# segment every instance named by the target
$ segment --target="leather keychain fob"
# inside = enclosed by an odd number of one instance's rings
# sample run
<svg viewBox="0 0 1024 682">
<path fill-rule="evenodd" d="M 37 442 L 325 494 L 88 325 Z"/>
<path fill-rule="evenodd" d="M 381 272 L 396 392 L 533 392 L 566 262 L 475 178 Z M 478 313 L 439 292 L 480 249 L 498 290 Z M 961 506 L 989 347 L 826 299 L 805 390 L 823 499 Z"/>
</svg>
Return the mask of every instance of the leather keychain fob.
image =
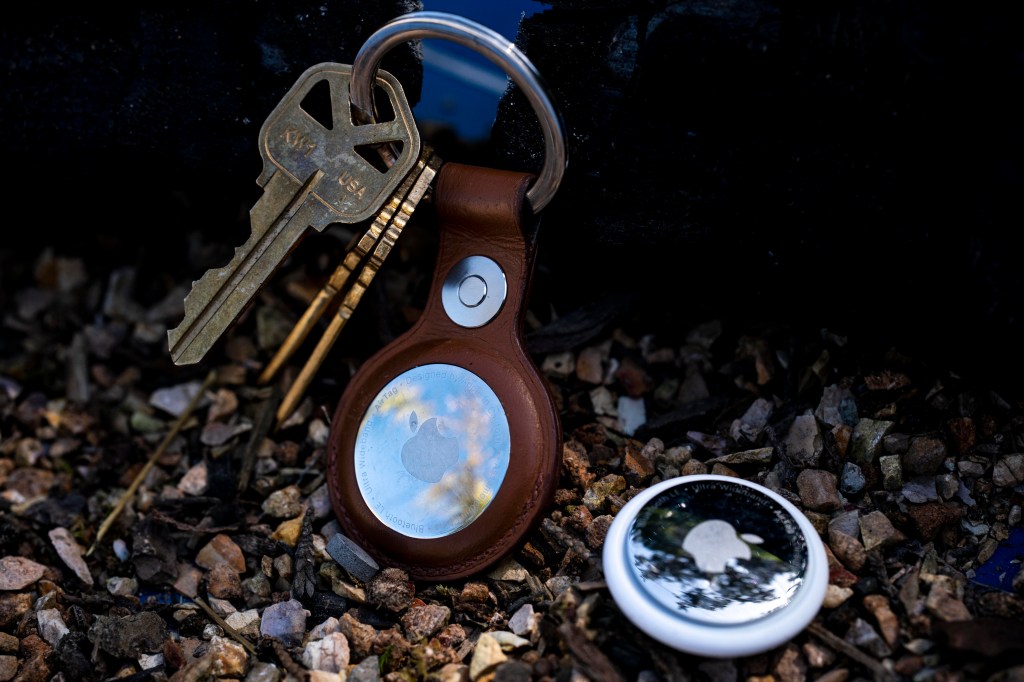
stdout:
<svg viewBox="0 0 1024 682">
<path fill-rule="evenodd" d="M 447 162 L 438 172 L 433 199 L 441 235 L 431 290 L 423 314 L 409 330 L 365 362 L 349 382 L 334 414 L 328 448 L 328 480 L 332 503 L 344 532 L 382 565 L 403 568 L 412 578 L 435 581 L 454 579 L 474 574 L 505 557 L 534 525 L 550 503 L 558 479 L 562 434 L 557 412 L 547 386 L 524 347 L 522 329 L 534 260 L 537 219 L 525 198 L 534 175 Z"/>
</svg>

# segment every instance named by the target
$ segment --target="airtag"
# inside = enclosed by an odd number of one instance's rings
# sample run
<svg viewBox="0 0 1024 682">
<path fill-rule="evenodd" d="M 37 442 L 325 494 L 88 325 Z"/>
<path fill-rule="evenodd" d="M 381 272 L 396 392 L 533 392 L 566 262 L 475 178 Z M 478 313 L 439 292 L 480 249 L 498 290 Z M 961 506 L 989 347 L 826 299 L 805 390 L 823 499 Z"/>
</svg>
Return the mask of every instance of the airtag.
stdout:
<svg viewBox="0 0 1024 682">
<path fill-rule="evenodd" d="M 379 565 L 405 569 L 412 578 L 437 581 L 469 576 L 499 561 L 533 527 L 552 500 L 558 479 L 562 434 L 551 392 L 524 346 L 522 331 L 535 251 L 535 218 L 523 209 L 532 175 L 448 162 L 437 172 L 434 206 L 441 233 L 432 285 L 422 314 L 410 329 L 369 358 L 349 381 L 333 416 L 328 447 L 328 482 L 332 503 L 345 535 L 367 552 Z"/>
<path fill-rule="evenodd" d="M 476 520 L 492 501 L 508 470 L 510 447 L 509 424 L 497 395 L 476 375 L 462 367 L 446 364 L 427 364 L 406 371 L 381 389 L 362 419 L 355 441 L 355 470 L 359 490 L 374 515 L 386 526 L 414 538 L 439 538 L 457 532 Z"/>
<path fill-rule="evenodd" d="M 623 613 L 646 634 L 681 651 L 711 657 L 737 657 L 766 651 L 790 639 L 808 625 L 820 609 L 828 582 L 828 565 L 823 544 L 811 523 L 794 505 L 767 488 L 739 478 L 711 475 L 683 476 L 661 482 L 631 499 L 618 513 L 607 534 L 603 552 L 604 573 L 612 596 Z"/>
</svg>

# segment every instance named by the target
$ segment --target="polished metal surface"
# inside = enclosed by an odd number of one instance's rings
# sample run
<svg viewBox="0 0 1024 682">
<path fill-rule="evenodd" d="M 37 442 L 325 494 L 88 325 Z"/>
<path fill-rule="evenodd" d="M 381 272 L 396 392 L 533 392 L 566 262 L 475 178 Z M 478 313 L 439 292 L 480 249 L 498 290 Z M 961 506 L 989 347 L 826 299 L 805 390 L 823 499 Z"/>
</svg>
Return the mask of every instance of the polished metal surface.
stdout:
<svg viewBox="0 0 1024 682">
<path fill-rule="evenodd" d="M 442 286 L 442 303 L 446 313 L 452 321 L 466 328 L 478 328 L 488 323 L 500 310 L 507 296 L 507 283 L 504 273 L 498 264 L 491 259 L 483 256 L 470 256 L 457 263 L 448 273 Z"/>
<path fill-rule="evenodd" d="M 259 135 L 259 150 L 263 160 L 263 171 L 257 181 L 264 191 L 250 211 L 251 233 L 226 266 L 209 270 L 195 282 L 184 300 L 184 318 L 177 327 L 168 331 L 168 348 L 175 365 L 199 363 L 221 336 L 239 317 L 310 228 L 322 232 L 330 223 L 359 223 L 378 213 L 416 164 L 422 146 L 412 113 L 399 82 L 382 71 L 377 81 L 396 111 L 394 120 L 376 125 L 354 125 L 349 101 L 351 66 L 324 62 L 306 70 L 264 122 Z M 359 153 L 360 148 L 397 142 L 401 142 L 402 154 L 390 168 L 381 171 Z M 303 107 L 312 90 L 325 83 L 329 91 L 330 121 L 319 121 Z"/>
<path fill-rule="evenodd" d="M 426 364 L 406 371 L 384 386 L 373 400 L 359 424 L 354 449 L 357 486 L 367 506 L 383 524 L 412 538 L 438 538 L 453 534 L 474 522 L 493 500 L 508 470 L 511 444 L 508 420 L 500 401 L 491 388 L 474 373 L 452 364 Z"/>
<path fill-rule="evenodd" d="M 440 38 L 449 40 L 478 52 L 503 69 L 521 89 L 535 111 L 543 131 L 545 160 L 541 171 L 526 195 L 535 214 L 549 203 L 561 182 L 567 163 L 565 132 L 561 117 L 535 67 L 515 45 L 493 30 L 460 16 L 442 12 L 418 11 L 403 15 L 389 22 L 372 34 L 358 51 L 352 65 L 351 101 L 368 122 L 376 120 L 372 86 L 382 57 L 395 46 L 410 40 L 426 38 Z"/>
<path fill-rule="evenodd" d="M 722 481 L 698 481 L 669 488 L 649 501 L 637 515 L 628 535 L 627 562 L 639 587 L 653 602 L 673 615 L 709 624 L 732 625 L 752 623 L 788 605 L 803 582 L 808 562 L 808 548 L 803 534 L 795 518 L 777 502 L 751 488 Z"/>
</svg>

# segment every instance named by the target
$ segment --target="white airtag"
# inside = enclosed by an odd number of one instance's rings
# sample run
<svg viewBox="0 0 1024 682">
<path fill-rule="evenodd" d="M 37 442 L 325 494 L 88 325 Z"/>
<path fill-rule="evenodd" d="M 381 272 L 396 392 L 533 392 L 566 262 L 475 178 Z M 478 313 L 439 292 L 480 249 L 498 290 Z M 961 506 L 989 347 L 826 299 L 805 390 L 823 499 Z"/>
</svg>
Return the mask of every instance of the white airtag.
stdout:
<svg viewBox="0 0 1024 682">
<path fill-rule="evenodd" d="M 766 651 L 794 637 L 812 621 L 822 605 L 828 582 L 827 559 L 822 541 L 808 519 L 790 502 L 763 486 L 738 478 L 713 475 L 683 476 L 661 482 L 632 498 L 617 514 L 607 534 L 603 552 L 603 568 L 611 595 L 622 612 L 647 635 L 681 651 L 716 658 L 738 657 Z"/>
</svg>

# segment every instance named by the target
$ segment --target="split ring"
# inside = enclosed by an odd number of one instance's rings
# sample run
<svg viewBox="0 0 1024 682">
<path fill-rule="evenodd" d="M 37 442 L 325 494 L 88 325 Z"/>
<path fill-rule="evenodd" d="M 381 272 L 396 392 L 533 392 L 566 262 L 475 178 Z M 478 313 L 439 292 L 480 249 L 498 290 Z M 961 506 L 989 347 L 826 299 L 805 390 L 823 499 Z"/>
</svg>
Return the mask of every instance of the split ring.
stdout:
<svg viewBox="0 0 1024 682">
<path fill-rule="evenodd" d="M 474 50 L 502 68 L 522 90 L 534 109 L 542 128 L 545 147 L 544 165 L 526 194 L 534 213 L 538 213 L 549 203 L 562 180 L 567 164 L 566 143 L 563 123 L 535 67 L 517 47 L 495 31 L 460 16 L 442 12 L 419 11 L 409 13 L 392 20 L 373 33 L 358 51 L 353 63 L 350 98 L 354 107 L 371 121 L 376 120 L 372 88 L 381 59 L 393 47 L 409 40 L 424 38 L 444 38 Z"/>
</svg>

